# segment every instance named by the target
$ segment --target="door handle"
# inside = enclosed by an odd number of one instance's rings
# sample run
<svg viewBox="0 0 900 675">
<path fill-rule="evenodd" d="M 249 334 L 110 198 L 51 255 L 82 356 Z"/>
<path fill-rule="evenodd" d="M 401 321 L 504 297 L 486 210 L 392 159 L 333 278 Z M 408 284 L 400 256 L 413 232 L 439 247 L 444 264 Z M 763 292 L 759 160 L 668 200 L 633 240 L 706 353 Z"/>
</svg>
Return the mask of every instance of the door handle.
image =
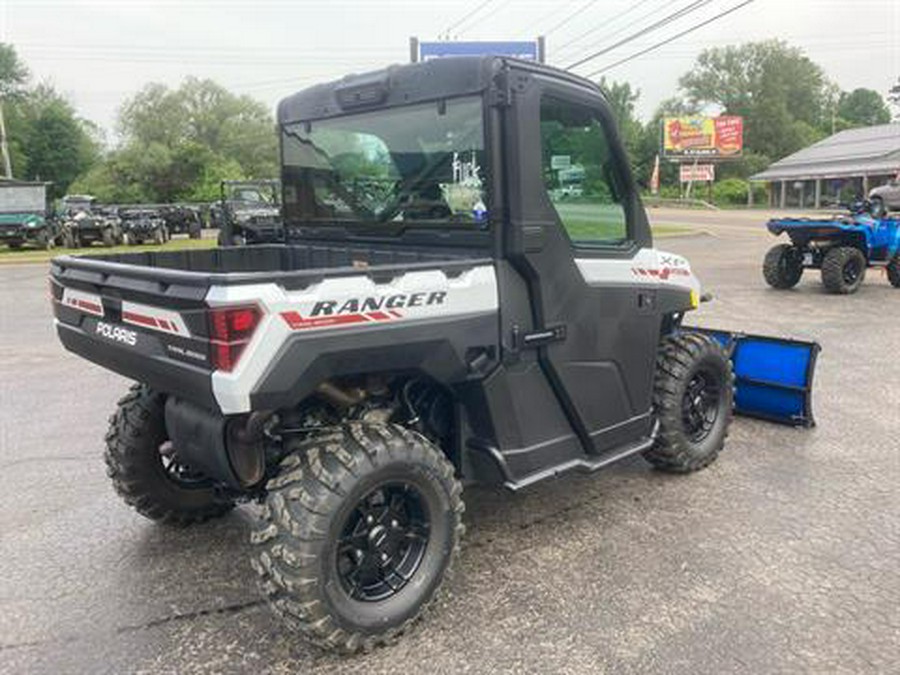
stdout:
<svg viewBox="0 0 900 675">
<path fill-rule="evenodd" d="M 565 324 L 557 324 L 538 331 L 534 331 L 529 333 L 521 333 L 518 325 L 514 325 L 512 331 L 513 344 L 515 352 L 525 348 L 538 348 L 554 342 L 560 342 L 565 340 L 567 333 Z"/>
</svg>

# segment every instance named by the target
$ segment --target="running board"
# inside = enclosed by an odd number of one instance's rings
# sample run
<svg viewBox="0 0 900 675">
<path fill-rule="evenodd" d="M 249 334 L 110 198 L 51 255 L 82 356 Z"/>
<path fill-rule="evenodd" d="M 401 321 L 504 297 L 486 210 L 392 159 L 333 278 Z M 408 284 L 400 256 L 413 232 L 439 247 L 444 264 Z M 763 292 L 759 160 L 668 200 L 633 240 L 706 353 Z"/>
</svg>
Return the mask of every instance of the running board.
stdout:
<svg viewBox="0 0 900 675">
<path fill-rule="evenodd" d="M 817 358 L 821 348 L 817 342 L 785 339 L 712 329 L 683 326 L 682 331 L 705 334 L 715 339 L 724 347 L 732 362 L 735 376 L 735 413 L 778 423 L 809 428 L 815 426 L 812 408 L 812 386 Z"/>
<path fill-rule="evenodd" d="M 470 443 L 468 448 L 475 450 L 491 459 L 503 478 L 503 486 L 511 491 L 516 492 L 540 482 L 553 478 L 572 471 L 591 473 L 632 455 L 646 451 L 653 446 L 656 430 L 654 426 L 654 431 L 650 438 L 644 438 L 598 457 L 583 456 L 553 466 L 517 479 L 510 476 L 502 453 L 494 447 L 478 443 Z"/>
</svg>

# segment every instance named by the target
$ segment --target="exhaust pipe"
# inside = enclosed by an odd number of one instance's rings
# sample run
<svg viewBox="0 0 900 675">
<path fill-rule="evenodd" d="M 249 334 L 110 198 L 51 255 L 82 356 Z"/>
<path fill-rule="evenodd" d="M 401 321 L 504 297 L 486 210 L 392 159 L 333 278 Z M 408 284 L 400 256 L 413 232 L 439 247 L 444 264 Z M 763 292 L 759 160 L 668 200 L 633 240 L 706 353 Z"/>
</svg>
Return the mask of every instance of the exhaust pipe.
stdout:
<svg viewBox="0 0 900 675">
<path fill-rule="evenodd" d="M 212 412 L 191 402 L 169 396 L 166 402 L 165 411 L 166 428 L 174 447 L 179 462 L 226 486 L 243 491 L 261 482 L 265 475 L 264 427 L 272 413 L 256 412 L 247 417 L 227 418 L 221 414 Z"/>
</svg>

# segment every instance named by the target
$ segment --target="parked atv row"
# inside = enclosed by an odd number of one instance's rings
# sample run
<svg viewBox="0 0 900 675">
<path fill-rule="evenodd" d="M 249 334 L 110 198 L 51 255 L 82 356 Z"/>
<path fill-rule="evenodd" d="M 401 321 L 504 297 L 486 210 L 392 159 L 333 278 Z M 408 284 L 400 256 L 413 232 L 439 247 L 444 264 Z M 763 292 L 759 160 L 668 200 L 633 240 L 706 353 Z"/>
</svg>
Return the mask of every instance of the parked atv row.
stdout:
<svg viewBox="0 0 900 675">
<path fill-rule="evenodd" d="M 849 213 L 824 219 L 794 218 L 771 219 L 768 224 L 769 231 L 776 235 L 787 233 L 791 243 L 782 243 L 770 248 L 763 262 L 763 274 L 767 283 L 774 288 L 784 290 L 797 286 L 805 269 L 820 269 L 823 286 L 828 292 L 836 294 L 851 294 L 856 292 L 863 283 L 868 268 L 883 268 L 892 286 L 900 289 L 900 219 L 887 216 L 879 204 L 868 201 L 858 201 L 848 206 Z"/>
<path fill-rule="evenodd" d="M 194 240 L 201 237 L 203 222 L 202 214 L 199 207 L 193 206 L 168 204 L 164 205 L 98 205 L 95 198 L 87 195 L 82 196 L 73 195 L 63 198 L 62 220 L 59 236 L 64 246 L 76 248 L 98 242 L 106 246 L 149 243 L 162 244 L 170 240 L 173 234 L 185 234 Z"/>
</svg>

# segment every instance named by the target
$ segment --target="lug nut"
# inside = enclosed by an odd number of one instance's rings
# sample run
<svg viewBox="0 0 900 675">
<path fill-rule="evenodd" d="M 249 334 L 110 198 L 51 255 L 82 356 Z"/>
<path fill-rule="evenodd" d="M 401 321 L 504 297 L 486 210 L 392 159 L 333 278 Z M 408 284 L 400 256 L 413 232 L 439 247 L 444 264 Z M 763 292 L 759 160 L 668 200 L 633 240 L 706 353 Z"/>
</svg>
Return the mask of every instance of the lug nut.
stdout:
<svg viewBox="0 0 900 675">
<path fill-rule="evenodd" d="M 374 523 L 374 519 L 372 515 L 368 515 L 366 518 L 366 522 L 370 525 Z"/>
<path fill-rule="evenodd" d="M 391 521 L 391 527 L 395 529 L 399 527 L 399 522 L 395 519 Z"/>
</svg>

